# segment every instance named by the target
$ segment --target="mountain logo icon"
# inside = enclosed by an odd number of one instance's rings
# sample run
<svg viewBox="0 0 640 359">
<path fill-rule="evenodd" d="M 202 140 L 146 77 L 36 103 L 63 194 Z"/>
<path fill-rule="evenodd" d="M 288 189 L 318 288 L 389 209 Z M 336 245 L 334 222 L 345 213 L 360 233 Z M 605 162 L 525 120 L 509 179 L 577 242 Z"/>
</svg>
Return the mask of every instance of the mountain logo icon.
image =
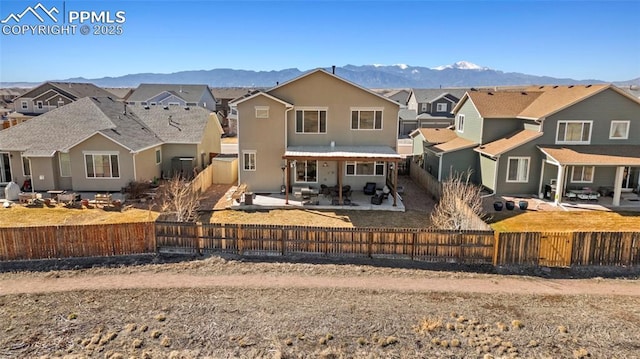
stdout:
<svg viewBox="0 0 640 359">
<path fill-rule="evenodd" d="M 5 19 L 0 21 L 3 24 L 13 20 L 16 23 L 20 23 L 24 16 L 30 13 L 42 23 L 44 23 L 46 18 L 47 17 L 57 24 L 58 21 L 54 14 L 59 14 L 59 10 L 55 7 L 48 9 L 40 3 L 32 7 L 30 6 L 25 9 L 25 10 L 18 14 L 12 13 L 5 18 Z"/>
</svg>

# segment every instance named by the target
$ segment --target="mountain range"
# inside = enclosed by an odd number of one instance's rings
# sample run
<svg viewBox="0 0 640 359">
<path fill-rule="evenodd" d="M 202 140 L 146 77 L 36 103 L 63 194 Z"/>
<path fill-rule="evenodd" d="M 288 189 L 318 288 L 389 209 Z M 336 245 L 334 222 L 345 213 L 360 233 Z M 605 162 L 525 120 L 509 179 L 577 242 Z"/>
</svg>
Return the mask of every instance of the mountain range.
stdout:
<svg viewBox="0 0 640 359">
<path fill-rule="evenodd" d="M 348 65 L 335 68 L 335 73 L 341 77 L 367 88 L 421 88 L 526 85 L 543 84 L 556 84 L 561 85 L 599 83 L 608 82 L 596 79 L 587 79 L 581 80 L 530 75 L 516 72 L 505 72 L 463 61 L 452 64 L 431 68 L 404 64 L 388 65 Z M 90 82 L 102 87 L 136 87 L 141 83 L 161 83 L 206 84 L 212 87 L 271 87 L 294 78 L 306 72 L 295 68 L 272 71 L 256 71 L 221 68 L 209 70 L 183 71 L 168 74 L 152 73 L 129 74 L 117 77 L 107 77 L 92 79 L 80 78 L 72 78 L 54 81 L 75 82 Z M 21 82 L 0 82 L 0 87 L 33 87 L 39 83 Z M 623 86 L 640 85 L 640 78 L 615 83 Z M 332 71 L 331 67 L 326 70 Z"/>
</svg>

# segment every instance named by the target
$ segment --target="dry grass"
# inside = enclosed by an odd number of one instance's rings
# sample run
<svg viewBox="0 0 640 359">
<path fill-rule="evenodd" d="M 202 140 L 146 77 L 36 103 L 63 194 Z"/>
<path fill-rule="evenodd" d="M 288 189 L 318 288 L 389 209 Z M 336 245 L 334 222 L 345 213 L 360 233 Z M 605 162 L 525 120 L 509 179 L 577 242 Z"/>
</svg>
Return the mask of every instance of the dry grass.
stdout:
<svg viewBox="0 0 640 359">
<path fill-rule="evenodd" d="M 529 231 L 618 231 L 622 230 L 629 231 L 640 231 L 640 212 L 620 212 L 598 211 L 528 211 L 524 212 L 497 212 L 492 214 L 494 218 L 491 221 L 490 225 L 495 231 L 506 232 Z"/>
<path fill-rule="evenodd" d="M 0 227 L 16 227 L 46 225 L 73 224 L 89 224 L 122 223 L 153 221 L 158 217 L 159 213 L 152 211 L 132 208 L 122 212 L 108 211 L 96 208 L 92 209 L 70 209 L 60 206 L 50 208 L 46 207 L 40 208 L 29 208 L 18 205 L 14 205 L 9 208 L 0 208 Z"/>
</svg>

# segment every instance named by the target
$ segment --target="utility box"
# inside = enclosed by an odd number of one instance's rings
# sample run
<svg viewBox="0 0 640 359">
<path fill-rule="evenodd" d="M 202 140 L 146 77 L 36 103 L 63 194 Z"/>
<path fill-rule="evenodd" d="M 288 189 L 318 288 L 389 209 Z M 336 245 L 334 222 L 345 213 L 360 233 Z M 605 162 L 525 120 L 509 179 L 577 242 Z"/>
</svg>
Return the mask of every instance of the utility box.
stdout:
<svg viewBox="0 0 640 359">
<path fill-rule="evenodd" d="M 194 169 L 196 166 L 196 159 L 193 157 L 173 157 L 171 161 L 171 171 L 172 175 L 180 175 L 180 177 L 187 179 L 192 179 L 194 176 Z"/>
</svg>

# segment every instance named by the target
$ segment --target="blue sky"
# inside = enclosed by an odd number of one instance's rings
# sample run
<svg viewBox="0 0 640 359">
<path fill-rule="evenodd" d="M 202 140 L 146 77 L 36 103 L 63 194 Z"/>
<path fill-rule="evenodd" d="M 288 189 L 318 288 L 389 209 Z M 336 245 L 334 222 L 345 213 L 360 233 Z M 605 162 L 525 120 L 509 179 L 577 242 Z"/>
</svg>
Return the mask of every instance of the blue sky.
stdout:
<svg viewBox="0 0 640 359">
<path fill-rule="evenodd" d="M 640 77 L 640 1 L 414 1 L 410 2 L 390 1 L 201 1 L 40 1 L 46 8 L 57 7 L 62 14 L 71 10 L 108 11 L 113 18 L 118 10 L 126 12 L 121 35 L 81 35 L 78 28 L 76 35 L 11 35 L 0 34 L 0 82 L 39 81 L 77 77 L 96 78 L 137 73 L 167 73 L 188 70 L 207 70 L 215 68 L 228 68 L 254 70 L 276 70 L 295 67 L 303 70 L 334 65 L 393 64 L 433 67 L 463 60 L 503 71 L 567 78 L 618 81 Z M 37 4 L 37 0 L 1 0 L 0 20 Z M 41 24 L 32 15 L 23 18 L 20 24 Z M 16 26 L 11 20 L 3 25 Z M 84 22 L 93 28 L 97 23 Z"/>
</svg>

